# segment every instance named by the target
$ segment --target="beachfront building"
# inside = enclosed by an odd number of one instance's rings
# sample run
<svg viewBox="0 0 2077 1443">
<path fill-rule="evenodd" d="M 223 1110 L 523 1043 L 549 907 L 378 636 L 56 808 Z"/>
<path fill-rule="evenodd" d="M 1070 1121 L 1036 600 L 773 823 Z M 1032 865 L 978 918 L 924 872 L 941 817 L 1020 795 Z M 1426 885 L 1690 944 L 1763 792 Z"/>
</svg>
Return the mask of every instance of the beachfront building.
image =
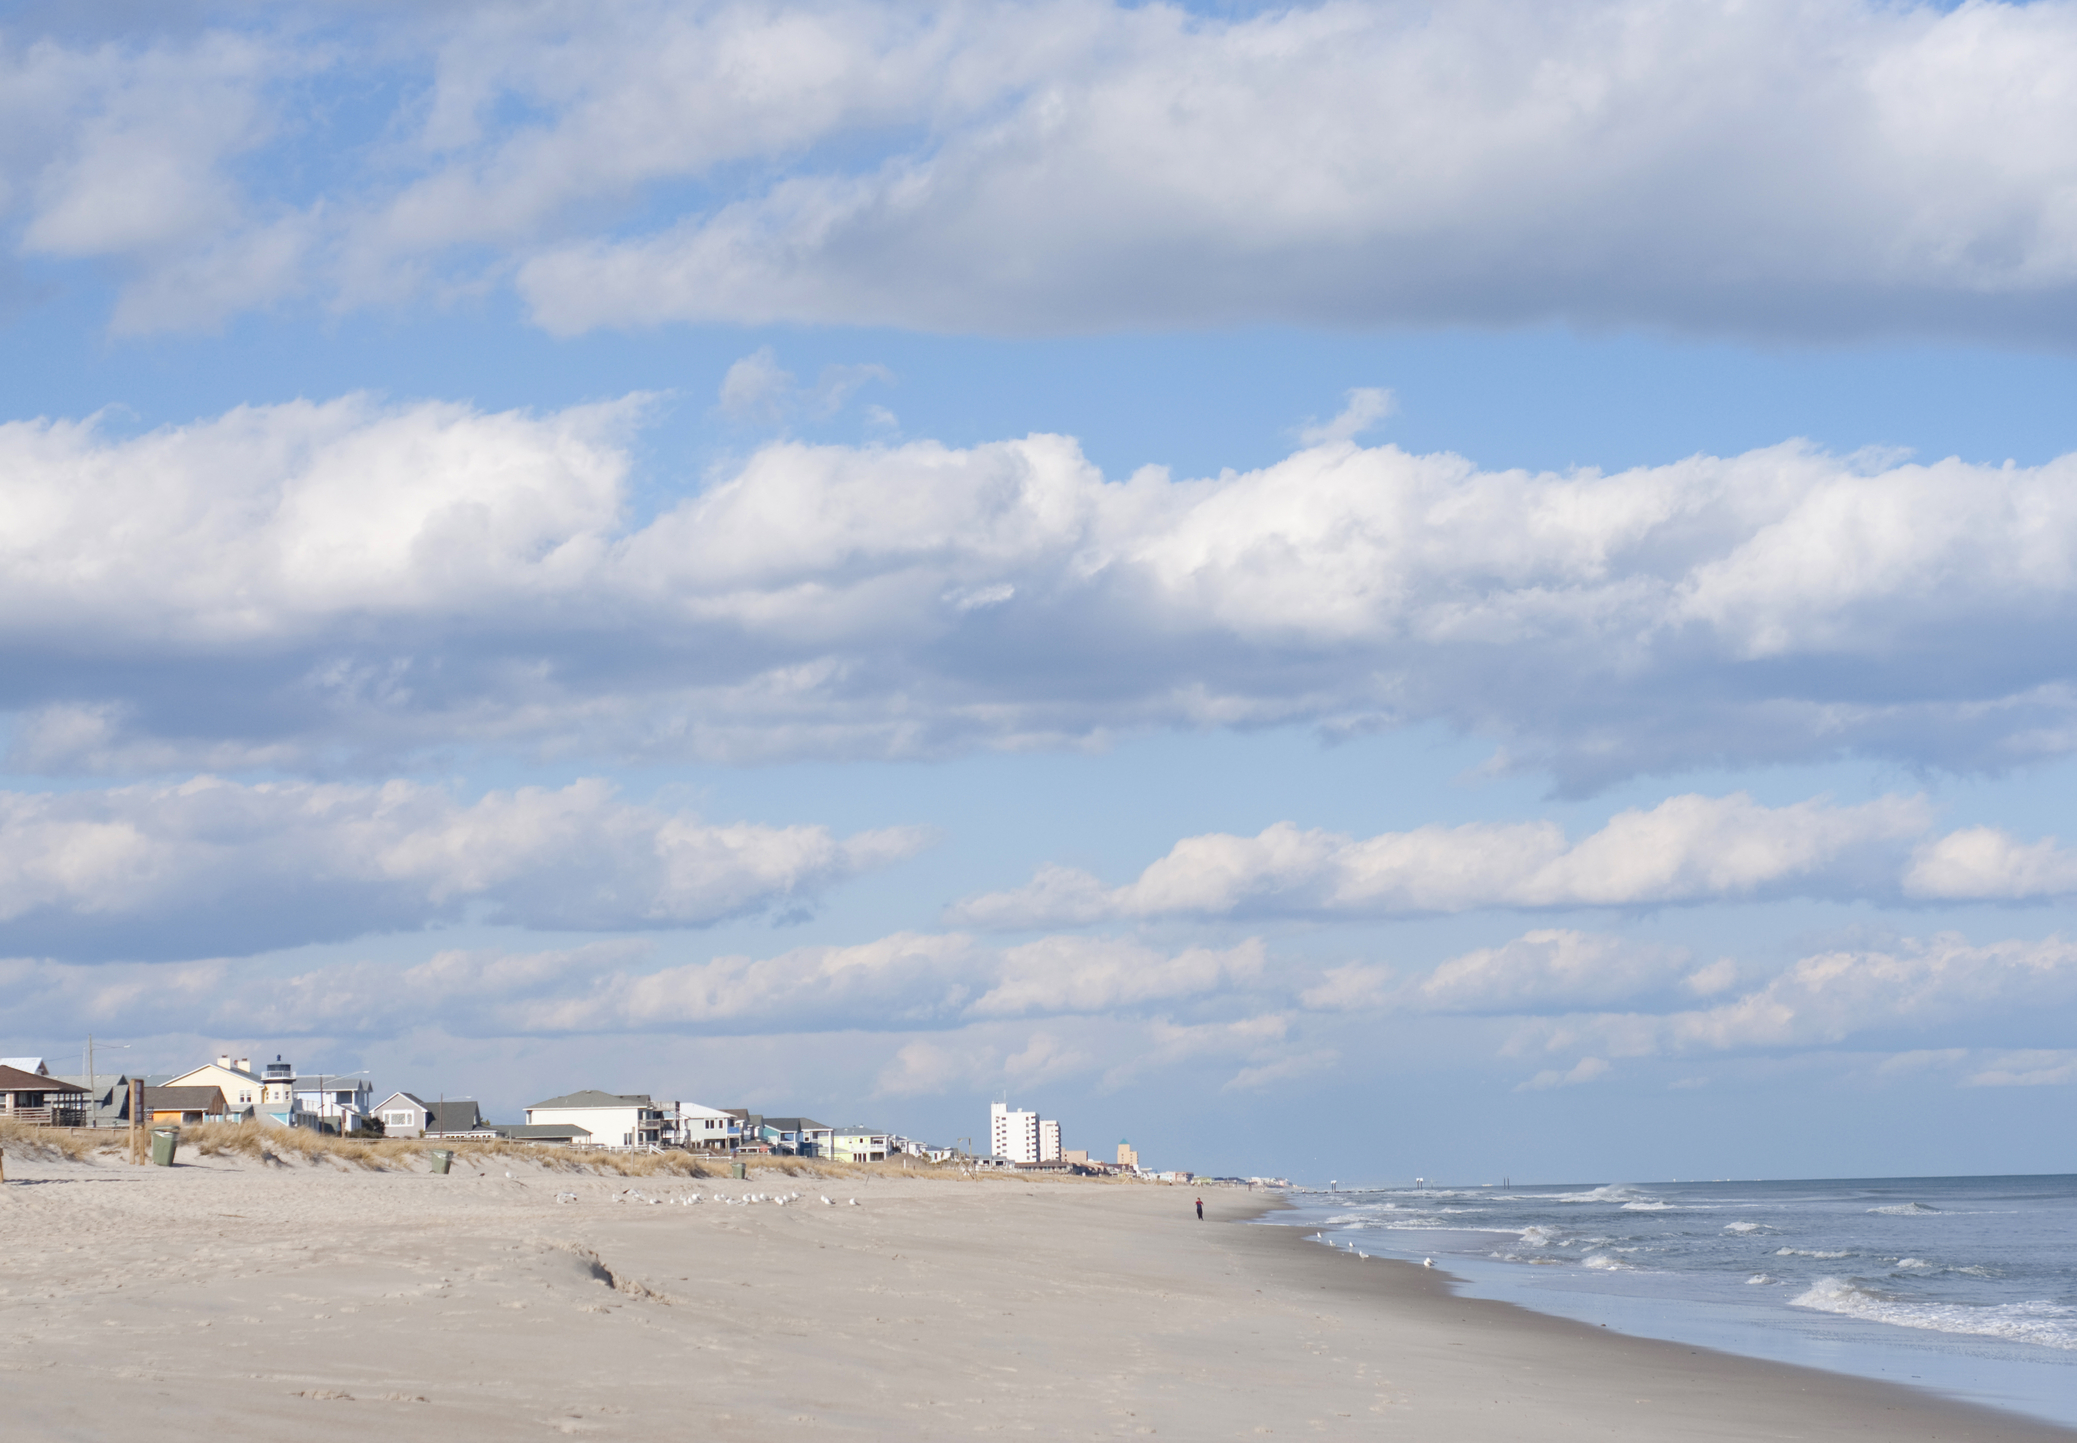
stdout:
<svg viewBox="0 0 2077 1443">
<path fill-rule="evenodd" d="M 380 1122 L 387 1137 L 419 1137 L 425 1133 L 433 1110 L 430 1104 L 408 1092 L 398 1091 L 383 1099 L 373 1110 L 376 1120 Z"/>
<path fill-rule="evenodd" d="M 834 1129 L 811 1118 L 765 1116 L 760 1119 L 758 1139 L 769 1145 L 774 1152 L 808 1157 L 827 1156 Z"/>
<path fill-rule="evenodd" d="M 319 1130 L 343 1134 L 361 1130 L 374 1112 L 372 1085 L 364 1078 L 318 1074 L 315 1086 L 299 1086 L 294 1089 L 295 1104 L 299 1111 L 315 1119 Z"/>
<path fill-rule="evenodd" d="M 87 1116 L 89 1095 L 86 1088 L 58 1080 L 47 1075 L 9 1066 L 0 1066 L 0 1117 L 14 1122 L 65 1127 L 83 1126 Z"/>
<path fill-rule="evenodd" d="M 172 1080 L 169 1074 L 144 1075 L 99 1073 L 61 1076 L 56 1079 L 81 1087 L 86 1095 L 80 1099 L 84 1107 L 84 1119 L 79 1125 L 91 1128 L 100 1127 L 127 1128 L 129 1120 L 130 1084 L 134 1077 L 153 1089 L 167 1084 Z"/>
<path fill-rule="evenodd" d="M 249 1058 L 235 1058 L 224 1053 L 212 1064 L 166 1079 L 165 1086 L 211 1086 L 219 1088 L 224 1094 L 229 1116 L 234 1120 L 251 1120 L 260 1116 L 267 1086 L 254 1071 Z M 274 1111 L 286 1113 L 293 1107 L 293 1096 L 285 1096 Z M 271 1118 L 276 1121 L 286 1123 L 284 1118 Z"/>
<path fill-rule="evenodd" d="M 517 1142 L 574 1146 L 606 1146 L 603 1142 L 595 1143 L 589 1131 L 581 1126 L 565 1123 L 530 1125 L 497 1125 L 491 1135 Z"/>
<path fill-rule="evenodd" d="M 45 1059 L 38 1057 L 0 1058 L 0 1066 L 36 1076 L 50 1076 Z"/>
<path fill-rule="evenodd" d="M 1117 1167 L 1139 1170 L 1139 1156 L 1136 1150 L 1130 1146 L 1128 1141 L 1122 1138 L 1117 1148 L 1116 1163 Z"/>
<path fill-rule="evenodd" d="M 425 1136 L 445 1138 L 485 1140 L 503 1136 L 504 1132 L 485 1118 L 478 1103 L 473 1098 L 443 1099 L 433 1104 L 429 1111 Z"/>
<path fill-rule="evenodd" d="M 697 1151 L 728 1151 L 733 1149 L 741 1139 L 741 1123 L 734 1113 L 694 1103 L 679 1103 L 676 1108 L 676 1145 Z"/>
<path fill-rule="evenodd" d="M 371 1114 L 381 1125 L 387 1137 L 458 1137 L 489 1138 L 501 1135 L 484 1120 L 475 1099 L 459 1099 L 428 1102 L 414 1094 L 399 1090 L 372 1107 Z"/>
<path fill-rule="evenodd" d="M 889 1135 L 879 1133 L 867 1128 L 853 1126 L 833 1129 L 828 1155 L 836 1160 L 850 1162 L 878 1162 L 887 1160 L 891 1150 Z"/>
<path fill-rule="evenodd" d="M 1061 1160 L 1061 1129 L 1058 1121 L 1041 1118 L 1036 1112 L 1010 1108 L 1006 1103 L 991 1103 L 989 1137 L 991 1155 L 1013 1163 L 1052 1162 Z"/>
<path fill-rule="evenodd" d="M 220 1088 L 213 1086 L 145 1087 L 142 1111 L 152 1124 L 194 1124 L 228 1120 L 228 1105 Z"/>
<path fill-rule="evenodd" d="M 621 1095 L 586 1089 L 535 1104 L 526 1108 L 526 1128 L 561 1124 L 583 1129 L 590 1137 L 592 1145 L 610 1148 L 660 1147 L 665 1133 L 665 1115 L 648 1094 Z"/>
</svg>

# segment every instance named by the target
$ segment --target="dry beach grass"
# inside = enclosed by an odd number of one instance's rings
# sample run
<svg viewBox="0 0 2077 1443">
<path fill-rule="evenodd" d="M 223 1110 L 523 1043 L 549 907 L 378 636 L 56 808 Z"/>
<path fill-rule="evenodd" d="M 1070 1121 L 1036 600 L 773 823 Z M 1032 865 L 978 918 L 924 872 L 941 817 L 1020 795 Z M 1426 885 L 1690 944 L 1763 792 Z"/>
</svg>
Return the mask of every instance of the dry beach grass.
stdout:
<svg viewBox="0 0 2077 1443">
<path fill-rule="evenodd" d="M 518 1159 L 542 1171 L 629 1177 L 720 1178 L 730 1176 L 729 1159 L 682 1152 L 620 1152 L 506 1141 L 344 1137 L 255 1123 L 183 1124 L 178 1149 L 186 1157 L 245 1157 L 261 1163 L 334 1163 L 373 1171 L 424 1170 L 434 1149 L 453 1150 L 458 1160 Z M 0 1119 L 0 1146 L 9 1156 L 78 1159 L 125 1156 L 130 1143 L 127 1129 L 84 1130 L 26 1126 Z M 961 1168 L 906 1159 L 884 1163 L 855 1163 L 773 1156 L 745 1158 L 748 1174 L 763 1178 L 969 1177 Z"/>
<path fill-rule="evenodd" d="M 240 1133 L 160 1169 L 46 1139 L 33 1159 L 8 1144 L 8 1185 L 1 1191 L 0 1402 L 10 1438 L 98 1440 L 135 1434 L 182 1443 L 265 1436 L 343 1443 L 368 1435 L 467 1443 L 545 1435 L 746 1440 L 823 1436 L 934 1438 L 1007 1431 L 1044 1437 L 1393 1438 L 1423 1443 L 1772 1438 L 2042 1443 L 2071 1433 L 1888 1386 L 1641 1340 L 1454 1297 L 1440 1273 L 1329 1253 L 1292 1230 L 1241 1225 L 1264 1201 L 1230 1189 L 1205 1192 L 1212 1221 L 1196 1222 L 1189 1189 L 857 1168 L 825 1182 L 774 1167 L 742 1182 L 659 1168 L 650 1176 L 532 1148 L 460 1148 L 452 1174 L 430 1175 L 416 1143 L 378 1143 L 366 1154 L 279 1151 L 268 1161 Z"/>
</svg>

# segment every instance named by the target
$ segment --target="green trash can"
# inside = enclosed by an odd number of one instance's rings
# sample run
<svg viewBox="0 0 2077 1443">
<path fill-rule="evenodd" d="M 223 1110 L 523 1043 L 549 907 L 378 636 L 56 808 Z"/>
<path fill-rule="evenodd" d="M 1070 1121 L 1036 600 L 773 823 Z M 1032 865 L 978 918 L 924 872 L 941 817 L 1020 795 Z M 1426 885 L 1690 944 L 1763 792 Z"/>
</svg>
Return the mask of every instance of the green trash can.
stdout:
<svg viewBox="0 0 2077 1443">
<path fill-rule="evenodd" d="M 179 1140 L 179 1127 L 169 1126 L 154 1127 L 151 1131 L 151 1159 L 154 1165 L 169 1167 L 173 1165 Z"/>
<path fill-rule="evenodd" d="M 735 1161 L 730 1164 L 732 1178 L 740 1180 L 746 1177 L 746 1164 L 741 1161 Z"/>
<path fill-rule="evenodd" d="M 454 1155 L 451 1150 L 437 1149 L 431 1152 L 431 1169 L 434 1174 L 443 1175 L 448 1174 Z"/>
</svg>

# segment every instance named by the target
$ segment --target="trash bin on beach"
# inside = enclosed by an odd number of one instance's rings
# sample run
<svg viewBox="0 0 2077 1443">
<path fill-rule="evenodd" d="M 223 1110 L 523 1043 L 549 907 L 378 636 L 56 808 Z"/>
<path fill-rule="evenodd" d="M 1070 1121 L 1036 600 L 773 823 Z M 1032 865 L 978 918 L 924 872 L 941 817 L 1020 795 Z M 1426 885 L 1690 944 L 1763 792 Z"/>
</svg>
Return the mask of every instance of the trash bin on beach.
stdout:
<svg viewBox="0 0 2077 1443">
<path fill-rule="evenodd" d="M 746 1177 L 746 1164 L 741 1161 L 735 1161 L 730 1164 L 730 1174 L 732 1178 L 740 1180 Z"/>
<path fill-rule="evenodd" d="M 449 1173 L 450 1167 L 454 1154 L 452 1150 L 438 1149 L 430 1151 L 431 1171 L 435 1174 L 444 1175 Z"/>
<path fill-rule="evenodd" d="M 153 1164 L 164 1167 L 173 1166 L 179 1139 L 179 1127 L 170 1125 L 152 1128 L 151 1133 L 151 1160 Z"/>
</svg>

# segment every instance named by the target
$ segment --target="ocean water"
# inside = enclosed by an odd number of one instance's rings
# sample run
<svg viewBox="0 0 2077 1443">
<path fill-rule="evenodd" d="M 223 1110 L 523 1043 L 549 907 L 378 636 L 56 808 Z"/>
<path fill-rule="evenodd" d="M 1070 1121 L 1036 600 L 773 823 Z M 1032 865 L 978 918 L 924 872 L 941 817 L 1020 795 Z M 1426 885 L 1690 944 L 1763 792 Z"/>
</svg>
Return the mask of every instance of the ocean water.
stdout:
<svg viewBox="0 0 2077 1443">
<path fill-rule="evenodd" d="M 1292 1190 L 1293 1209 L 1263 1218 L 1267 1224 L 1306 1227 L 1325 1245 L 1373 1256 L 1432 1261 L 1461 1280 L 1460 1291 L 1625 1331 L 1909 1384 L 2077 1426 L 2077 1176 L 1393 1188 L 1331 1192 Z"/>
</svg>

